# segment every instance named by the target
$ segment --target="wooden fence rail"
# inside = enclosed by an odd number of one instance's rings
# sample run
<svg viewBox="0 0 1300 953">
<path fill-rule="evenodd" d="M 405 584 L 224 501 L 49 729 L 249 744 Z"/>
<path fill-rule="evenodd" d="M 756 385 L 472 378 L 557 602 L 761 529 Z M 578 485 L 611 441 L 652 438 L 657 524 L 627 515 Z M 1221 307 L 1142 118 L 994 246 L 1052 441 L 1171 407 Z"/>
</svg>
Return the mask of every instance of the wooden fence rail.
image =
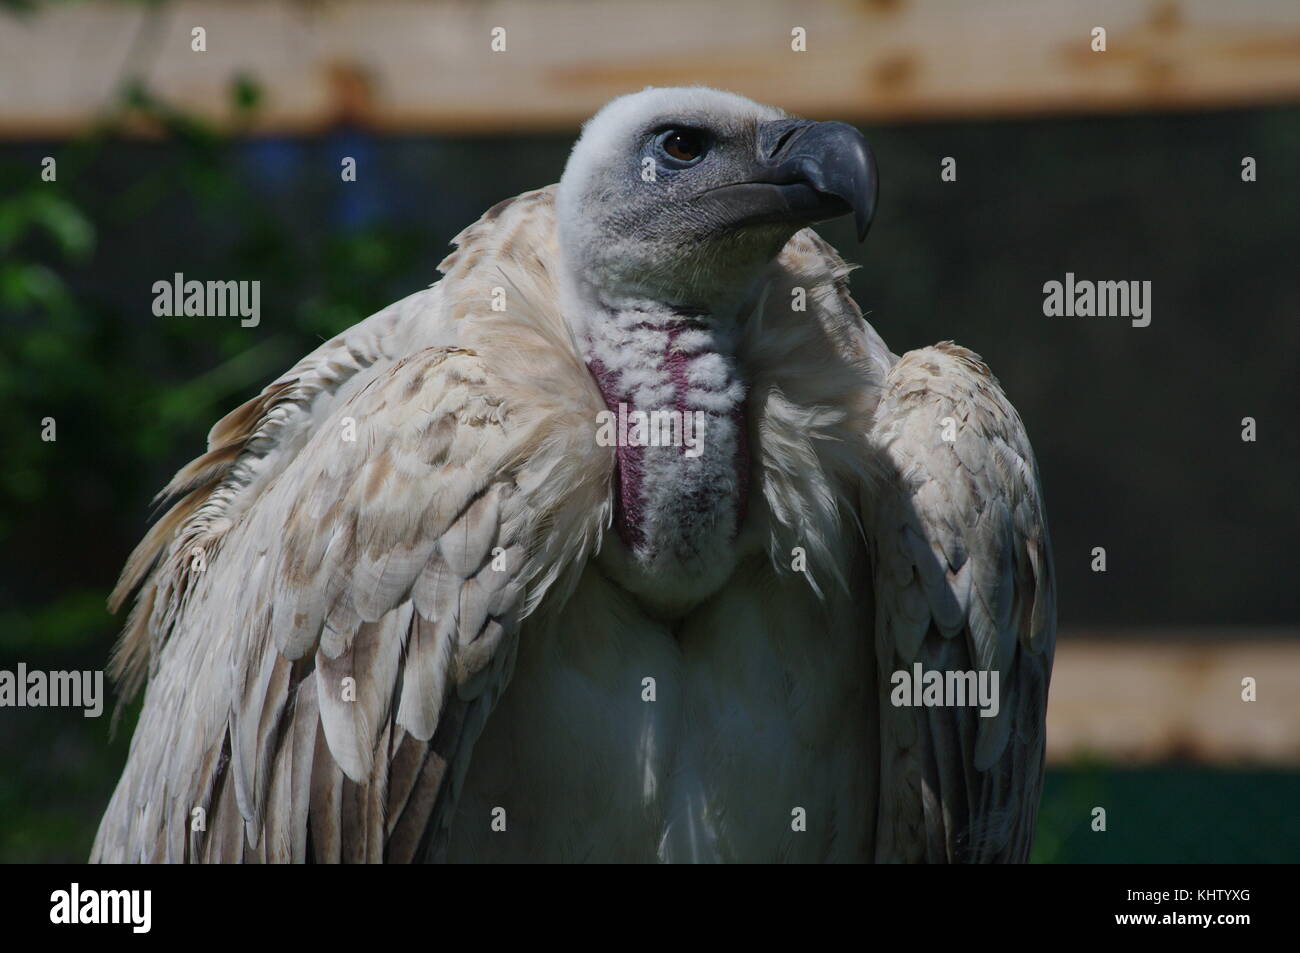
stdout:
<svg viewBox="0 0 1300 953">
<path fill-rule="evenodd" d="M 1213 630 L 1160 633 L 1140 630 L 1097 637 L 1087 633 L 1065 632 L 1059 640 L 1050 693 L 1048 716 L 1048 760 L 1057 764 L 1089 756 L 1112 762 L 1155 762 L 1176 759 L 1230 765 L 1253 764 L 1300 767 L 1300 641 L 1293 630 L 1271 633 Z M 1242 699 L 1245 678 L 1254 679 L 1254 701 Z"/>
<path fill-rule="evenodd" d="M 731 89 L 809 116 L 877 120 L 1221 107 L 1300 100 L 1300 4 L 1292 0 L 698 0 L 281 0 L 186 0 L 161 5 L 99 2 L 42 6 L 33 14 L 0 13 L 0 138 L 72 136 L 98 116 L 127 77 L 140 76 L 162 97 L 220 125 L 232 121 L 230 86 L 236 74 L 254 78 L 268 93 L 252 132 L 312 133 L 345 119 L 381 131 L 462 133 L 571 128 L 616 94 L 651 85 L 702 83 Z M 1106 51 L 1092 50 L 1096 27 L 1106 30 Z M 196 29 L 202 29 L 205 51 L 193 50 Z"/>
</svg>

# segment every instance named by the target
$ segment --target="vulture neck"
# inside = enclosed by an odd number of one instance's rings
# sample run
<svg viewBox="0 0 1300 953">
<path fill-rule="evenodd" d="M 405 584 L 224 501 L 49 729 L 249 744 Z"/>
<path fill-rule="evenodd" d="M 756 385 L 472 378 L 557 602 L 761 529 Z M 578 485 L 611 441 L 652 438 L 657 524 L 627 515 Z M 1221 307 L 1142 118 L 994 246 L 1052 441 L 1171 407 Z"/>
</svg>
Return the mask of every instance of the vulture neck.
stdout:
<svg viewBox="0 0 1300 953">
<path fill-rule="evenodd" d="M 734 542 L 746 513 L 749 477 L 749 457 L 745 411 L 746 389 L 737 358 L 741 323 L 737 316 L 722 316 L 650 302 L 625 302 L 586 311 L 580 334 L 584 356 L 608 407 L 597 440 L 617 448 L 615 527 L 644 583 L 693 589 L 734 561 Z"/>
</svg>

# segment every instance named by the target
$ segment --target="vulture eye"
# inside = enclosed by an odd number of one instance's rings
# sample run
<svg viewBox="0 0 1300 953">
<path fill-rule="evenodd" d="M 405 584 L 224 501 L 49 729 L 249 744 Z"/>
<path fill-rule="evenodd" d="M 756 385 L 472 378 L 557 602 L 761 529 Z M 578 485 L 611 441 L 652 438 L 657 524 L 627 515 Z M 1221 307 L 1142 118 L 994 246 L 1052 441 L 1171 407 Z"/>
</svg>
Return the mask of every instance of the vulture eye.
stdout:
<svg viewBox="0 0 1300 953">
<path fill-rule="evenodd" d="M 659 144 L 664 153 L 671 158 L 684 163 L 693 163 L 702 158 L 706 151 L 705 136 L 698 131 L 689 129 L 670 129 L 660 137 Z"/>
</svg>

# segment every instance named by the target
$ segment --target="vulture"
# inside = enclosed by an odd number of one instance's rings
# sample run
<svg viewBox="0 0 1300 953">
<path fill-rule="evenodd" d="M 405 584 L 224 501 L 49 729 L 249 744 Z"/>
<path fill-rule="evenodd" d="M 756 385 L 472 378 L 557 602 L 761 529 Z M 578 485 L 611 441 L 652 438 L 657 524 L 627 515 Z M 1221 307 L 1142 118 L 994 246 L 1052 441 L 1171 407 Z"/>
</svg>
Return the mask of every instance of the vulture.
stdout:
<svg viewBox="0 0 1300 953">
<path fill-rule="evenodd" d="M 1046 701 L 1055 637 L 1055 580 L 1038 470 L 1022 421 L 979 356 L 951 342 L 894 355 L 850 297 L 847 265 L 810 225 L 851 214 L 861 241 L 877 206 L 876 163 L 863 135 L 847 123 L 806 121 L 722 90 L 654 87 L 613 100 L 585 124 L 558 184 L 501 201 L 457 236 L 438 281 L 330 339 L 210 430 L 207 452 L 181 469 L 160 495 L 173 502 L 129 558 L 109 608 L 136 596 L 112 664 L 123 697 L 145 690 L 126 765 L 93 842 L 95 862 L 1014 862 L 1028 859 L 1042 783 Z"/>
</svg>

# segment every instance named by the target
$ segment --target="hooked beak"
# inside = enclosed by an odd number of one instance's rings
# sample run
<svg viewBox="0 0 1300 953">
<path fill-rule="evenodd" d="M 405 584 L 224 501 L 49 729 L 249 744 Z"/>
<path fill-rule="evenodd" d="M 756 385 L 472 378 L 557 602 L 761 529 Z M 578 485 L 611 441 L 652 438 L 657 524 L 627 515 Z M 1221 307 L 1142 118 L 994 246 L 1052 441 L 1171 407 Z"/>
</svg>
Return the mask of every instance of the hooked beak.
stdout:
<svg viewBox="0 0 1300 953">
<path fill-rule="evenodd" d="M 785 119 L 766 123 L 759 128 L 757 166 L 749 181 L 716 187 L 701 196 L 714 214 L 731 226 L 787 222 L 801 226 L 853 213 L 859 242 L 865 239 L 875 213 L 878 185 L 874 156 L 863 135 L 846 123 Z"/>
</svg>

